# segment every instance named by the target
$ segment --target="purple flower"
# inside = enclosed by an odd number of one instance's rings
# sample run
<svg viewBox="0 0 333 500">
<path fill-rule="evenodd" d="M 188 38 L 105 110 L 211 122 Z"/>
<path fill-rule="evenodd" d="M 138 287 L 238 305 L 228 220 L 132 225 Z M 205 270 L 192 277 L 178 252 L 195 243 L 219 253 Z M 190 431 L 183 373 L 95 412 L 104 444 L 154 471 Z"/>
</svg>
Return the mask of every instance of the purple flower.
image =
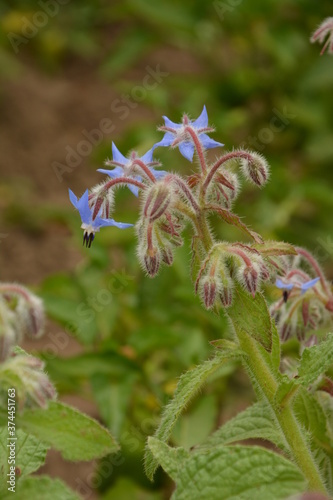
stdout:
<svg viewBox="0 0 333 500">
<path fill-rule="evenodd" d="M 89 207 L 89 197 L 88 190 L 78 199 L 73 192 L 69 188 L 69 194 L 70 200 L 73 205 L 79 212 L 81 219 L 82 223 L 81 227 L 84 231 L 83 242 L 89 249 L 94 238 L 95 232 L 99 232 L 100 228 L 106 226 L 115 226 L 119 228 L 124 229 L 133 226 L 133 224 L 130 224 L 117 222 L 112 219 L 107 219 L 101 218 L 98 214 L 94 219 L 92 218 L 93 212 L 93 207 Z"/>
<path fill-rule="evenodd" d="M 295 287 L 300 289 L 301 290 L 301 294 L 303 294 L 309 289 L 314 286 L 318 282 L 320 278 L 316 276 L 316 278 L 302 284 L 303 285 L 299 285 L 292 283 L 285 283 L 281 281 L 283 280 L 277 279 L 275 284 L 278 288 L 289 291 Z"/>
<path fill-rule="evenodd" d="M 193 139 L 190 134 L 185 128 L 191 128 L 198 138 L 201 144 L 204 149 L 209 149 L 225 145 L 210 138 L 205 132 L 212 132 L 215 130 L 208 126 L 208 117 L 205 105 L 201 114 L 197 119 L 193 121 L 188 119 L 187 115 L 184 115 L 181 124 L 177 124 L 168 119 L 166 116 L 163 116 L 166 124 L 158 129 L 166 132 L 162 140 L 155 145 L 154 148 L 162 146 L 167 147 L 169 146 L 174 147 L 178 146 L 181 153 L 185 158 L 192 162 L 194 151 L 194 146 Z"/>
<path fill-rule="evenodd" d="M 153 161 L 153 154 L 154 148 L 150 149 L 146 154 L 141 157 L 138 157 L 137 153 L 133 152 L 129 159 L 122 155 L 114 143 L 112 143 L 112 149 L 113 159 L 105 162 L 106 165 L 114 166 L 115 168 L 111 170 L 103 169 L 99 169 L 96 171 L 106 174 L 111 178 L 124 177 L 128 177 L 140 181 L 142 180 L 142 176 L 149 178 L 140 164 L 141 162 L 145 166 L 156 179 L 160 179 L 168 173 L 164 171 L 158 171 L 151 167 L 159 165 L 158 161 Z M 139 188 L 136 186 L 129 184 L 127 186 L 135 196 L 138 196 Z"/>
</svg>

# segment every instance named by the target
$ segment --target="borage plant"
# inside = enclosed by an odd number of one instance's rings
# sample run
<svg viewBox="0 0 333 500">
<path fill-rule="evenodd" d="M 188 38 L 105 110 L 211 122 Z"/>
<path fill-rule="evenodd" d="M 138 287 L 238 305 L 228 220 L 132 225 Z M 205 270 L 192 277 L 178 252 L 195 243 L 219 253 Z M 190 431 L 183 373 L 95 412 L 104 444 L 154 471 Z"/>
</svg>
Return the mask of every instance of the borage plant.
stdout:
<svg viewBox="0 0 333 500">
<path fill-rule="evenodd" d="M 151 479 L 160 464 L 176 483 L 174 499 L 283 499 L 309 490 L 328 495 L 333 493 L 333 383 L 327 374 L 333 362 L 333 335 L 328 332 L 332 324 L 333 302 L 332 288 L 314 257 L 306 251 L 283 242 L 265 241 L 232 212 L 232 205 L 239 193 L 238 167 L 246 180 L 260 187 L 268 181 L 269 170 L 266 160 L 258 153 L 240 149 L 225 153 L 212 163 L 207 161 L 206 150 L 223 146 L 208 136 L 212 131 L 205 107 L 198 119 L 192 120 L 185 114 L 181 123 L 174 123 L 164 116 L 165 124 L 158 129 L 165 133 L 164 138 L 142 157 L 134 152 L 126 159 L 113 144 L 113 158 L 105 163 L 113 169 L 100 171 L 109 177 L 78 199 L 70 190 L 70 201 L 79 211 L 82 220 L 83 242 L 88 248 L 102 226 L 112 225 L 124 228 L 129 225 L 111 220 L 115 188 L 126 186 L 141 199 L 140 215 L 136 227 L 138 242 L 137 252 L 140 263 L 150 277 L 154 277 L 162 265 L 172 265 L 175 248 L 182 245 L 184 228 L 188 223 L 193 229 L 191 271 L 195 292 L 200 295 L 204 307 L 228 315 L 233 336 L 214 341 L 215 353 L 213 357 L 182 376 L 173 398 L 166 407 L 154 436 L 148 439 L 145 461 L 147 475 Z M 218 375 L 219 368 L 230 360 L 241 360 L 250 378 L 258 401 L 217 429 L 206 442 L 190 450 L 170 447 L 168 441 L 178 417 L 212 374 Z M 198 173 L 185 177 L 157 169 L 161 164 L 153 158 L 156 147 L 175 147 L 190 162 L 195 154 L 199 165 Z M 251 243 L 216 241 L 208 223 L 211 214 L 236 227 L 250 239 Z M 283 343 L 292 337 L 299 342 L 299 358 L 289 360 L 283 353 Z M 269 308 L 261 290 L 263 283 L 274 283 L 279 297 Z M 260 439 L 272 443 L 269 447 L 234 444 L 249 439 Z"/>
<path fill-rule="evenodd" d="M 81 413 L 77 410 L 57 400 L 56 390 L 44 369 L 44 363 L 40 358 L 28 354 L 18 346 L 25 337 L 32 339 L 40 337 L 44 329 L 44 313 L 42 301 L 30 291 L 21 285 L 10 283 L 0 283 L 0 466 L 0 499 L 5 500 L 15 496 L 19 499 L 30 498 L 60 500 L 78 500 L 79 496 L 61 481 L 45 475 L 30 475 L 44 465 L 48 449 L 52 448 L 60 452 L 64 459 L 75 462 L 96 459 L 117 451 L 118 446 L 110 433 L 95 420 Z"/>
</svg>

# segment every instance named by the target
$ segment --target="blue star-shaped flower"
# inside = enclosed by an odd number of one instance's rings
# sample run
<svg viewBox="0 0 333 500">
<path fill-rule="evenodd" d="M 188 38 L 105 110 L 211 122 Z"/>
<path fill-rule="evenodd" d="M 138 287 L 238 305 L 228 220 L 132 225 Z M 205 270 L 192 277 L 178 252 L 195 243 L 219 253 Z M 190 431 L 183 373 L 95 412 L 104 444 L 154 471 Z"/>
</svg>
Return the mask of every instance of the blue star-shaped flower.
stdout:
<svg viewBox="0 0 333 500">
<path fill-rule="evenodd" d="M 276 279 L 276 283 L 275 284 L 278 288 L 289 291 L 296 286 L 298 288 L 301 290 L 301 294 L 304 294 L 307 290 L 316 285 L 316 284 L 320 279 L 321 278 L 317 277 L 305 283 L 304 283 L 300 286 L 296 285 L 292 283 L 285 283 L 280 280 L 281 279 Z"/>
<path fill-rule="evenodd" d="M 89 197 L 88 190 L 78 199 L 74 193 L 69 189 L 69 194 L 70 200 L 74 207 L 78 210 L 81 217 L 82 224 L 81 227 L 84 231 L 83 242 L 89 249 L 94 238 L 95 232 L 99 232 L 100 228 L 106 226 L 115 226 L 119 228 L 124 229 L 133 226 L 133 224 L 130 224 L 117 222 L 112 219 L 107 219 L 101 218 L 98 214 L 93 220 L 92 216 L 93 212 L 93 207 L 89 208 Z"/>
<path fill-rule="evenodd" d="M 106 165 L 111 165 L 115 167 L 113 170 L 99 169 L 96 171 L 106 174 L 110 177 L 115 178 L 123 176 L 131 178 L 140 181 L 142 180 L 142 175 L 146 175 L 138 163 L 141 162 L 145 165 L 156 179 L 160 179 L 168 173 L 164 171 L 158 171 L 151 167 L 155 166 L 160 164 L 158 162 L 153 160 L 153 154 L 154 148 L 150 149 L 146 154 L 141 157 L 138 157 L 137 153 L 133 152 L 129 159 L 122 155 L 114 143 L 112 143 L 112 149 L 113 159 L 106 161 Z M 127 186 L 135 196 L 138 196 L 139 188 L 136 186 L 129 184 Z"/>
<path fill-rule="evenodd" d="M 208 117 L 205 105 L 201 114 L 196 120 L 192 121 L 184 114 L 181 124 L 177 124 L 168 119 L 165 115 L 163 117 L 165 121 L 165 126 L 160 127 L 159 130 L 166 132 L 162 140 L 155 145 L 154 148 L 162 146 L 166 147 L 169 146 L 174 147 L 178 146 L 181 153 L 185 158 L 192 162 L 194 151 L 194 146 L 193 141 L 190 135 L 185 128 L 190 127 L 196 134 L 203 148 L 209 149 L 225 145 L 210 138 L 206 133 L 214 131 L 214 129 L 208 126 Z"/>
</svg>

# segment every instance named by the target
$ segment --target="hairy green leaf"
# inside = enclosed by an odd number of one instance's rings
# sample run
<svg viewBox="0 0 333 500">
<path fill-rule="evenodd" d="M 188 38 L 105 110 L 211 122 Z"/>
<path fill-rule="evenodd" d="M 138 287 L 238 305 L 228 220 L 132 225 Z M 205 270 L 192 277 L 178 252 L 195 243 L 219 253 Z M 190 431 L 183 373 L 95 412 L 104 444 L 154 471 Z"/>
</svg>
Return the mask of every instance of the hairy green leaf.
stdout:
<svg viewBox="0 0 333 500">
<path fill-rule="evenodd" d="M 194 396 L 202 387 L 205 383 L 208 377 L 218 369 L 222 364 L 231 359 L 236 359 L 241 357 L 242 353 L 238 348 L 234 351 L 218 351 L 212 359 L 206 361 L 202 364 L 182 375 L 179 381 L 173 398 L 165 408 L 163 412 L 160 424 L 154 435 L 154 436 L 165 443 L 169 438 L 172 430 L 178 418 Z M 147 475 L 151 480 L 158 465 L 149 448 L 147 448 L 145 456 L 145 469 Z"/>
<path fill-rule="evenodd" d="M 80 497 L 59 479 L 54 479 L 47 476 L 37 476 L 33 477 L 27 477 L 18 482 L 14 496 L 15 497 L 21 500 L 44 500 L 48 498 L 55 500 L 80 500 Z M 2 500 L 8 500 L 13 498 L 13 493 L 8 491 Z"/>
<path fill-rule="evenodd" d="M 244 332 L 256 340 L 265 350 L 271 354 L 270 358 L 277 371 L 279 364 L 279 341 L 277 332 L 274 324 L 271 319 L 266 302 L 261 293 L 256 293 L 255 298 L 238 285 L 235 289 L 235 296 L 232 304 L 227 311 L 227 315 L 231 320 L 236 331 Z"/>
<path fill-rule="evenodd" d="M 302 425 L 309 431 L 316 445 L 332 453 L 332 447 L 330 443 L 325 413 L 316 397 L 303 388 L 300 388 L 294 402 L 294 408 L 297 416 Z"/>
<path fill-rule="evenodd" d="M 177 487 L 172 500 L 200 500 L 204 499 L 215 500 L 271 500 L 282 500 L 305 489 L 306 483 L 304 478 L 296 466 L 283 457 L 272 452 L 259 447 L 233 446 L 228 447 L 224 446 L 214 448 L 209 451 L 195 452 L 187 456 L 182 448 L 173 449 L 153 438 L 149 438 L 149 446 L 153 454 L 165 470 L 175 481 Z"/>
<path fill-rule="evenodd" d="M 107 429 L 103 427 L 95 420 L 81 413 L 77 410 L 59 402 L 50 402 L 48 409 L 37 409 L 25 410 L 22 414 L 18 414 L 16 420 L 18 426 L 28 433 L 36 436 L 43 442 L 47 444 L 61 453 L 65 459 L 74 461 L 89 460 L 102 457 L 107 454 L 116 452 L 118 449 L 118 445 Z"/>
<path fill-rule="evenodd" d="M 48 447 L 39 441 L 36 437 L 27 434 L 19 428 L 15 432 L 15 440 L 8 440 L 9 436 L 7 426 L 0 429 L 0 447 L 1 451 L 0 456 L 0 491 L 7 491 L 7 482 L 10 465 L 14 465 L 7 462 L 11 460 L 10 449 L 7 445 L 14 442 L 15 449 L 15 467 L 17 471 L 17 480 L 37 470 L 44 464 Z"/>
<path fill-rule="evenodd" d="M 157 461 L 175 482 L 178 478 L 179 469 L 186 460 L 190 458 L 191 454 L 182 447 L 174 448 L 168 446 L 168 445 L 153 437 L 148 437 L 148 446 L 153 455 Z"/>
<path fill-rule="evenodd" d="M 332 333 L 328 335 L 326 340 L 317 345 L 304 349 L 300 364 L 298 371 L 299 379 L 298 377 L 298 382 L 306 386 L 312 383 L 333 364 L 333 335 Z"/>
<path fill-rule="evenodd" d="M 270 441 L 283 450 L 287 450 L 288 446 L 278 426 L 275 422 L 275 418 L 271 409 L 266 402 L 260 401 L 250 406 L 246 409 L 238 414 L 227 422 L 210 436 L 203 444 L 195 449 L 208 450 L 214 447 L 223 445 L 247 439 L 264 439 Z"/>
</svg>

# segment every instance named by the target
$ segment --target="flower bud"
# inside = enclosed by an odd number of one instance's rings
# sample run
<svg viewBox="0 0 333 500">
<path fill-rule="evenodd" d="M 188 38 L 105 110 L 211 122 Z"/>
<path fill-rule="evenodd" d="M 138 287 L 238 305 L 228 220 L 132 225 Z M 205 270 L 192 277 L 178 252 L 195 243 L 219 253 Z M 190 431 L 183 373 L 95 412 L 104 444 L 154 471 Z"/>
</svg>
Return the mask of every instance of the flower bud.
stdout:
<svg viewBox="0 0 333 500">
<path fill-rule="evenodd" d="M 29 355 L 23 354 L 18 354 L 6 360 L 2 368 L 8 372 L 8 376 L 16 381 L 16 389 L 17 391 L 19 404 L 23 406 L 36 404 L 44 408 L 47 406 L 48 400 L 56 398 L 56 391 L 44 370 L 44 363 L 39 359 Z"/>
<path fill-rule="evenodd" d="M 237 175 L 235 173 L 228 171 L 224 171 L 223 174 L 217 173 L 214 177 L 213 182 L 210 183 L 208 192 L 207 193 L 207 197 L 210 202 L 216 203 L 224 208 L 230 209 L 232 206 L 232 204 L 236 199 L 239 193 L 239 183 Z"/>
<path fill-rule="evenodd" d="M 41 337 L 43 333 L 45 320 L 44 311 L 42 300 L 33 294 L 29 293 L 29 301 L 25 301 L 21 300 L 17 309 L 18 319 L 23 334 L 31 338 L 36 338 Z"/>
<path fill-rule="evenodd" d="M 107 180 L 93 187 L 89 196 L 89 204 L 91 208 L 93 207 L 92 217 L 93 221 L 99 214 L 100 217 L 108 219 L 110 216 L 114 203 L 114 189 L 103 189 L 107 183 Z"/>
<path fill-rule="evenodd" d="M 280 331 L 280 337 L 282 342 L 284 342 L 288 340 L 292 333 L 292 327 L 290 323 L 285 322 L 285 323 L 282 324 Z"/>
<path fill-rule="evenodd" d="M 147 251 L 145 255 L 144 256 L 144 265 L 147 272 L 150 277 L 153 277 L 158 273 L 160 265 L 161 260 L 161 256 L 159 250 L 155 247 L 150 248 L 152 249 L 147 249 Z"/>
<path fill-rule="evenodd" d="M 161 251 L 161 256 L 162 260 L 166 265 L 171 266 L 173 262 L 174 257 L 173 256 L 173 252 L 171 246 L 165 246 Z"/>
<path fill-rule="evenodd" d="M 10 354 L 14 345 L 15 345 L 17 336 L 15 326 L 15 315 L 6 305 L 5 301 L 0 297 L 0 362 L 4 361 Z"/>
<path fill-rule="evenodd" d="M 233 296 L 232 291 L 232 287 L 230 286 L 223 286 L 223 287 L 219 295 L 222 305 L 227 308 L 228 307 L 232 304 L 232 300 Z"/>
<path fill-rule="evenodd" d="M 261 279 L 265 281 L 270 279 L 271 275 L 270 271 L 269 270 L 265 264 L 261 263 L 260 266 L 260 275 Z"/>
<path fill-rule="evenodd" d="M 263 186 L 267 182 L 269 175 L 269 168 L 265 158 L 261 155 L 255 152 L 250 151 L 246 158 L 241 158 L 241 166 L 243 173 L 248 180 L 255 184 L 259 186 Z"/>
<path fill-rule="evenodd" d="M 201 284 L 202 288 L 202 296 L 204 304 L 206 308 L 206 309 L 210 309 L 214 306 L 216 298 L 217 292 L 217 287 L 216 278 L 213 276 L 208 276 L 203 279 Z"/>
<path fill-rule="evenodd" d="M 242 273 L 243 283 L 247 289 L 252 295 L 254 298 L 257 289 L 259 276 L 257 271 L 254 266 L 247 266 L 243 269 Z"/>
<path fill-rule="evenodd" d="M 151 186 L 151 187 L 148 191 L 144 206 L 143 211 L 144 216 L 148 218 L 151 223 L 161 217 L 166 211 L 171 203 L 172 193 L 171 186 L 166 184 L 162 182 L 157 182 Z"/>
</svg>

